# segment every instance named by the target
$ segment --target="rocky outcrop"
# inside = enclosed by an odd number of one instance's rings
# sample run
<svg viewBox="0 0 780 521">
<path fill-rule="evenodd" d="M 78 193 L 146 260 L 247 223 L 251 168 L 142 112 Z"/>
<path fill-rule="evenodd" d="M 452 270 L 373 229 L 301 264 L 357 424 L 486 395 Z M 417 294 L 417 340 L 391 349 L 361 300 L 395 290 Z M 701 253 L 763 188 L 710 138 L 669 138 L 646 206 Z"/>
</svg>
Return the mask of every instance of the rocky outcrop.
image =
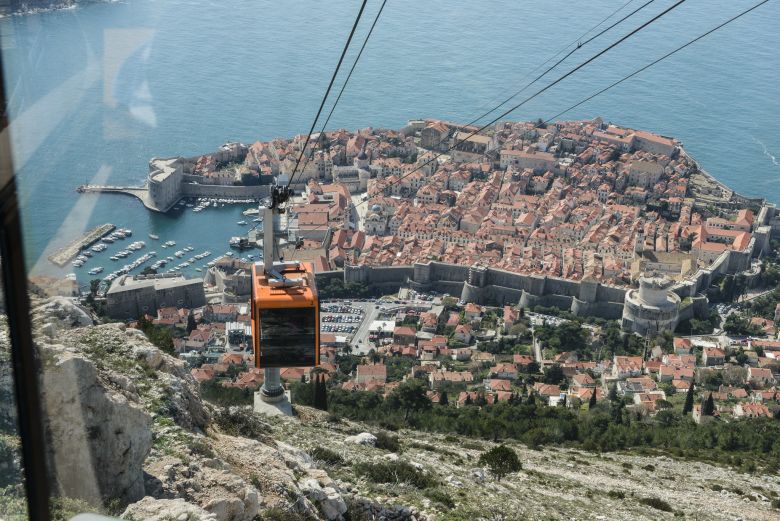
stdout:
<svg viewBox="0 0 780 521">
<path fill-rule="evenodd" d="M 47 411 L 50 454 L 59 491 L 66 496 L 83 499 L 95 504 L 104 498 L 118 498 L 123 501 L 136 501 L 144 496 L 143 472 L 142 466 L 151 448 L 151 416 L 121 393 L 106 388 L 99 382 L 96 368 L 89 360 L 82 356 L 65 352 L 47 366 L 43 380 L 43 400 Z"/>
<path fill-rule="evenodd" d="M 125 519 L 142 519 L 146 521 L 168 521 L 172 520 L 181 521 L 217 521 L 217 516 L 197 506 L 187 502 L 180 498 L 176 499 L 157 499 L 148 496 L 139 501 L 129 506 L 121 516 Z"/>
<path fill-rule="evenodd" d="M 47 413 L 46 431 L 52 479 L 59 494 L 84 500 L 96 505 L 110 500 L 127 503 L 139 500 L 145 496 L 145 479 L 144 466 L 151 452 L 158 420 L 168 417 L 177 427 L 193 432 L 201 432 L 209 424 L 209 415 L 198 395 L 197 386 L 183 362 L 167 355 L 151 344 L 142 332 L 116 324 L 94 326 L 90 313 L 69 298 L 56 297 L 32 302 L 32 322 L 43 368 L 41 385 L 43 406 Z"/>
<path fill-rule="evenodd" d="M 344 442 L 351 443 L 360 445 L 371 446 L 375 446 L 377 439 L 373 434 L 367 432 L 363 432 L 356 435 L 345 438 Z"/>
</svg>

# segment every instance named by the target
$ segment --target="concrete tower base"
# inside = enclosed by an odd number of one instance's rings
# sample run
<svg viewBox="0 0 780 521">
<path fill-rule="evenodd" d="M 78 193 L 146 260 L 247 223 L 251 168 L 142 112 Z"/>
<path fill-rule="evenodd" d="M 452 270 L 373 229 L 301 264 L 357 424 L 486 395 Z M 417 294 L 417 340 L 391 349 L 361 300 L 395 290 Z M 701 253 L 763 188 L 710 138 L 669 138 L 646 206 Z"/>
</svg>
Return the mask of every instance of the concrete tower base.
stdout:
<svg viewBox="0 0 780 521">
<path fill-rule="evenodd" d="M 281 398 L 272 403 L 264 401 L 260 391 L 256 391 L 254 394 L 254 412 L 271 416 L 280 415 L 293 416 L 289 391 L 285 391 Z"/>
</svg>

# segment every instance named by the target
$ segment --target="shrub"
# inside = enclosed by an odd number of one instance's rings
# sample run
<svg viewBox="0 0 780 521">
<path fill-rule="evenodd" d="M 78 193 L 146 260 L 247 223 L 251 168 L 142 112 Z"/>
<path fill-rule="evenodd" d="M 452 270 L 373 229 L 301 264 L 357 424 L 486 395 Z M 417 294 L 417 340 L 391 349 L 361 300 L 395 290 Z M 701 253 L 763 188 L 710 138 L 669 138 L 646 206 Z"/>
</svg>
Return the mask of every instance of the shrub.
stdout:
<svg viewBox="0 0 780 521">
<path fill-rule="evenodd" d="M 779 509 L 780 511 L 780 499 L 773 499 L 771 502 L 771 504 L 772 508 Z"/>
<path fill-rule="evenodd" d="M 254 474 L 252 474 L 250 478 L 250 481 L 253 486 L 258 490 L 262 490 L 262 484 L 258 476 Z"/>
<path fill-rule="evenodd" d="M 345 462 L 341 455 L 329 449 L 322 447 L 316 447 L 310 451 L 310 455 L 315 459 L 329 465 L 338 466 L 343 465 Z"/>
<path fill-rule="evenodd" d="M 192 442 L 190 446 L 191 452 L 197 454 L 201 455 L 208 458 L 214 458 L 216 454 L 212 448 L 209 444 L 205 439 L 200 437 L 196 437 Z"/>
<path fill-rule="evenodd" d="M 655 466 L 651 464 L 649 464 L 642 467 L 642 468 L 647 471 L 655 471 Z"/>
<path fill-rule="evenodd" d="M 455 503 L 453 499 L 447 493 L 447 492 L 439 488 L 434 489 L 429 489 L 424 491 L 423 495 L 427 498 L 434 502 L 439 504 L 444 507 L 448 510 L 455 507 Z"/>
<path fill-rule="evenodd" d="M 723 488 L 721 485 L 717 484 L 713 484 L 710 488 L 714 491 L 719 492 L 723 490 Z"/>
<path fill-rule="evenodd" d="M 353 467 L 356 473 L 375 483 L 407 483 L 417 488 L 422 489 L 430 487 L 435 485 L 435 480 L 410 464 L 402 461 L 390 461 L 392 462 L 370 463 L 361 463 Z"/>
<path fill-rule="evenodd" d="M 640 498 L 639 502 L 643 504 L 662 511 L 669 512 L 673 512 L 672 507 L 665 501 L 659 498 L 651 497 L 646 498 Z"/>
<path fill-rule="evenodd" d="M 495 475 L 498 481 L 503 477 L 511 473 L 521 470 L 522 466 L 515 451 L 503 445 L 501 445 L 491 449 L 480 456 L 479 461 L 480 465 L 486 466 L 490 469 L 491 473 Z"/>
<path fill-rule="evenodd" d="M 223 408 L 214 415 L 214 422 L 225 434 L 250 438 L 258 440 L 266 440 L 270 431 L 269 426 L 260 420 L 259 416 L 253 412 L 248 410 L 243 410 Z"/>
<path fill-rule="evenodd" d="M 624 499 L 625 497 L 625 493 L 621 491 L 615 490 L 610 490 L 607 494 L 607 496 L 613 499 Z"/>
<path fill-rule="evenodd" d="M 253 391 L 246 389 L 241 389 L 233 387 L 225 387 L 220 381 L 213 379 L 204 381 L 200 385 L 200 389 L 201 397 L 207 401 L 223 406 L 240 405 L 251 405 L 253 402 Z"/>
<path fill-rule="evenodd" d="M 375 447 L 381 449 L 387 450 L 391 452 L 400 452 L 400 445 L 399 441 L 398 436 L 392 435 L 384 431 L 380 431 L 376 433 L 376 440 Z"/>
<path fill-rule="evenodd" d="M 76 515 L 80 513 L 87 512 L 95 510 L 94 506 L 83 500 L 64 497 L 55 497 L 51 499 L 51 517 L 52 521 L 67 521 L 71 519 Z"/>
</svg>

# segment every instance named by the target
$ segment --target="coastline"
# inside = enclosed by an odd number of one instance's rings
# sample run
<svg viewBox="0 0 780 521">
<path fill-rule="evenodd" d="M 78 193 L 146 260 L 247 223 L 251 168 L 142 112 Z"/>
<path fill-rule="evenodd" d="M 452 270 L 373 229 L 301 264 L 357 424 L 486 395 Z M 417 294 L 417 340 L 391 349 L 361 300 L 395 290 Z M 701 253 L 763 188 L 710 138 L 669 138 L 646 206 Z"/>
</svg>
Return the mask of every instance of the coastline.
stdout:
<svg viewBox="0 0 780 521">
<path fill-rule="evenodd" d="M 68 0 L 60 2 L 54 2 L 50 5 L 45 7 L 37 7 L 25 8 L 8 12 L 0 13 L 0 19 L 8 18 L 18 16 L 29 16 L 57 11 L 74 10 L 87 5 L 99 3 L 115 3 L 119 0 Z"/>
</svg>

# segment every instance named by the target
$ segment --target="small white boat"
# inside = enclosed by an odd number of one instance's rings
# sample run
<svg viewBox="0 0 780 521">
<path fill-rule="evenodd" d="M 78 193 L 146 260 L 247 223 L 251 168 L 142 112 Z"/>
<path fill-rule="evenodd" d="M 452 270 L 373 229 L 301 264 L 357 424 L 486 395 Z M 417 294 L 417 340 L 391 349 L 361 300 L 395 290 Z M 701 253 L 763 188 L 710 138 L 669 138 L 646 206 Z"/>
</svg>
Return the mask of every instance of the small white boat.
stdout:
<svg viewBox="0 0 780 521">
<path fill-rule="evenodd" d="M 237 223 L 235 224 L 241 225 L 242 225 L 242 226 L 247 224 L 247 222 L 242 220 L 241 221 L 237 221 Z"/>
<path fill-rule="evenodd" d="M 159 239 L 159 236 L 154 234 L 151 234 L 150 232 L 149 237 L 150 239 L 157 240 Z"/>
</svg>

